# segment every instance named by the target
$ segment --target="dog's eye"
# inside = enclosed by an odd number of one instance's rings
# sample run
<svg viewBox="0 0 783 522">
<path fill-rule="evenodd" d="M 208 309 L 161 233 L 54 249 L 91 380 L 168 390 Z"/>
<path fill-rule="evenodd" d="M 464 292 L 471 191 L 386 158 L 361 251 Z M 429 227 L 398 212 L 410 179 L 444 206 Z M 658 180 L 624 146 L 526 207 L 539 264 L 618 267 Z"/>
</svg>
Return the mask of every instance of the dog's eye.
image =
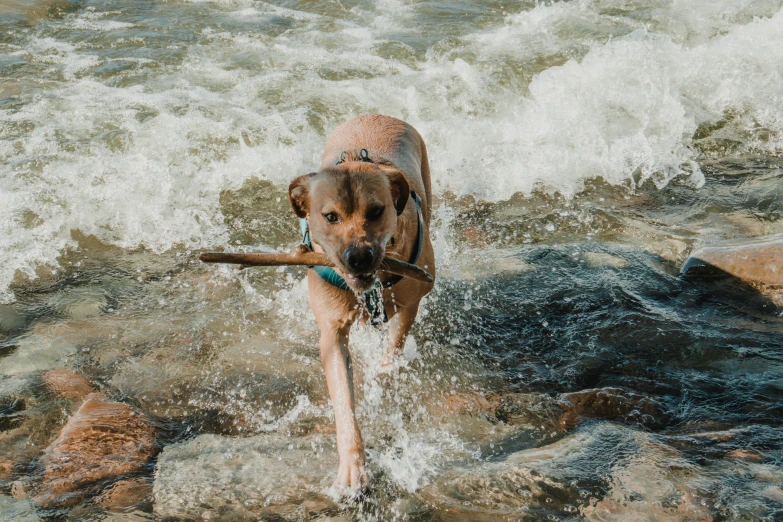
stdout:
<svg viewBox="0 0 783 522">
<path fill-rule="evenodd" d="M 372 207 L 367 213 L 367 217 L 368 219 L 373 221 L 379 219 L 383 214 L 385 210 L 385 207 Z"/>
<path fill-rule="evenodd" d="M 339 223 L 340 219 L 338 215 L 334 212 L 330 212 L 323 215 L 324 218 L 328 223 L 333 224 Z"/>
</svg>

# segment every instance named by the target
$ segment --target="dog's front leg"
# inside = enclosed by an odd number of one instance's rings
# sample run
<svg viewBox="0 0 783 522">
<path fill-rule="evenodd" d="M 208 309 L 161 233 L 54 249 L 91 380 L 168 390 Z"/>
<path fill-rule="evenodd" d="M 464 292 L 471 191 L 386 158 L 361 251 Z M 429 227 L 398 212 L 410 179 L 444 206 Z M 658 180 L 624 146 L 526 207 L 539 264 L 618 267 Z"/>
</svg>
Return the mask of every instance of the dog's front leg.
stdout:
<svg viewBox="0 0 783 522">
<path fill-rule="evenodd" d="M 333 405 L 336 427 L 336 434 L 339 463 L 338 475 L 334 485 L 341 494 L 360 492 L 367 484 L 367 477 L 365 467 L 365 455 L 362 437 L 354 414 L 353 374 L 348 344 L 350 326 L 327 325 L 321 325 L 320 344 L 320 351 L 330 397 Z"/>
</svg>

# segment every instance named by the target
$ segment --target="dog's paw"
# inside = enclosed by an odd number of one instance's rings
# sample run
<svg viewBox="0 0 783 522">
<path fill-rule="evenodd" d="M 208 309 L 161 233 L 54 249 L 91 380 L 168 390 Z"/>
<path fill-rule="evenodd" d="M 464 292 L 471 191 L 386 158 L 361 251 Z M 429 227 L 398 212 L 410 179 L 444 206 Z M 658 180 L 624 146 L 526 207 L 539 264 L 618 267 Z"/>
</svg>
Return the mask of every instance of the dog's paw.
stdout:
<svg viewBox="0 0 783 522">
<path fill-rule="evenodd" d="M 356 453 L 345 459 L 340 458 L 340 463 L 336 480 L 330 489 L 331 495 L 341 501 L 352 501 L 361 498 L 368 489 L 369 481 L 369 476 L 366 469 L 366 463 L 363 455 Z"/>
</svg>

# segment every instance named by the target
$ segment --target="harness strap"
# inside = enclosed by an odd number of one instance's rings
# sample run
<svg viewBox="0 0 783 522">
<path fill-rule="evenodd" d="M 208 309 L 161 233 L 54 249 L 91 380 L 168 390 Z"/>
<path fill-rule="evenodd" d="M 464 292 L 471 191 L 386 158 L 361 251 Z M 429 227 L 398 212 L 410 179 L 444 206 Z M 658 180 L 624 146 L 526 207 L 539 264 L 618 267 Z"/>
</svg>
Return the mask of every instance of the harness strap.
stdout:
<svg viewBox="0 0 783 522">
<path fill-rule="evenodd" d="M 310 267 L 323 279 L 328 283 L 343 290 L 350 290 L 344 278 L 339 275 L 334 269 L 330 267 L 317 265 Z M 303 244 L 312 251 L 313 249 L 312 242 L 310 236 L 308 221 L 304 218 L 300 218 L 300 228 L 303 234 L 302 244 Z"/>
<path fill-rule="evenodd" d="M 416 239 L 409 263 L 415 265 L 420 257 L 423 247 L 424 226 L 422 208 L 422 202 L 420 197 L 415 191 L 411 190 L 411 197 L 415 202 L 417 210 L 417 218 L 418 222 Z M 395 275 L 388 280 L 383 284 L 383 288 L 390 288 L 403 279 L 403 276 Z"/>
</svg>

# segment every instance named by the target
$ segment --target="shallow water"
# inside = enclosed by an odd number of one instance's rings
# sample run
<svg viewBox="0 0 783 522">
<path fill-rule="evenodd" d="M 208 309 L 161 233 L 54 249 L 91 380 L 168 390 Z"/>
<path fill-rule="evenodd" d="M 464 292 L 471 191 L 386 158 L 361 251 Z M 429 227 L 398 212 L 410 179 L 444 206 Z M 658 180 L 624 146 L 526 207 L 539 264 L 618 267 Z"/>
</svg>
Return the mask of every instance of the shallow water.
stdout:
<svg viewBox="0 0 783 522">
<path fill-rule="evenodd" d="M 716 240 L 783 233 L 783 2 L 773 0 L 698 2 L 619 1 L 525 2 L 204 1 L 166 2 L 112 0 L 103 2 L 0 2 L 0 248 L 6 259 L 0 267 L 0 454 L 0 486 L 0 518 L 52 515 L 77 520 L 109 516 L 92 498 L 46 512 L 23 498 L 41 486 L 40 455 L 77 406 L 53 398 L 40 383 L 40 373 L 58 366 L 78 370 L 109 398 L 133 405 L 153 418 L 162 452 L 142 475 L 154 482 L 155 502 L 122 516 L 151 521 L 173 517 L 366 520 L 772 520 L 783 517 L 780 419 L 783 408 L 783 307 L 750 288 L 682 280 L 678 267 L 693 248 Z M 383 112 L 413 123 L 428 143 L 435 196 L 433 233 L 440 274 L 406 349 L 406 363 L 389 375 L 378 371 L 382 333 L 356 328 L 351 349 L 357 361 L 359 412 L 375 478 L 370 496 L 354 506 L 336 505 L 320 493 L 334 466 L 330 411 L 300 268 L 248 270 L 200 265 L 195 258 L 201 248 L 288 249 L 300 239 L 285 193 L 289 179 L 317 166 L 326 136 L 339 122 L 362 112 Z M 608 386 L 656 404 L 650 417 L 617 409 L 565 433 L 559 428 L 564 394 Z"/>
</svg>

